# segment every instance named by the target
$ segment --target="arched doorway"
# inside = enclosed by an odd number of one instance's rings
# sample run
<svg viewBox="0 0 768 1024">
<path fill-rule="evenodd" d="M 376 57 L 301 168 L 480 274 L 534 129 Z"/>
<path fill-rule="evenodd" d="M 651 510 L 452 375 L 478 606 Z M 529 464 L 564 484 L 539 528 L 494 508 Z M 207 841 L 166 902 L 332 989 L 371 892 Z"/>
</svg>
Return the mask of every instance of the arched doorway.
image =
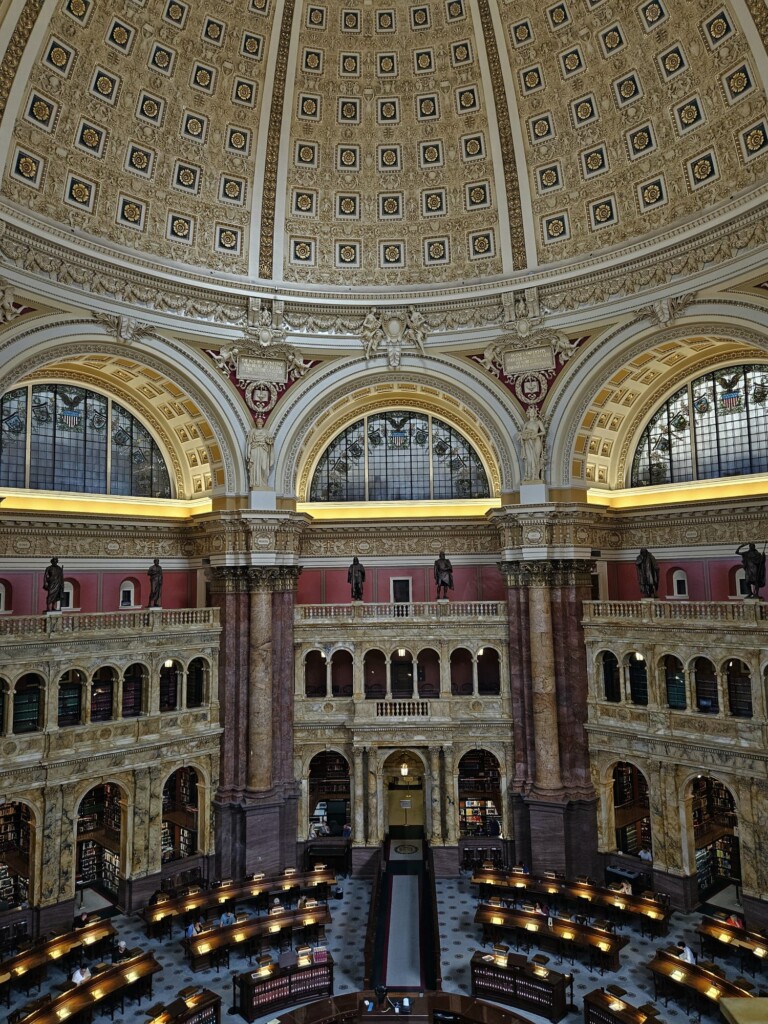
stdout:
<svg viewBox="0 0 768 1024">
<path fill-rule="evenodd" d="M 18 801 L 10 801 L 0 806 L 0 910 L 8 910 L 14 908 L 21 908 L 33 902 L 31 883 L 33 858 L 34 824 L 31 808 L 27 805 Z"/>
<path fill-rule="evenodd" d="M 165 782 L 162 795 L 162 821 L 161 854 L 163 863 L 189 858 L 198 853 L 198 775 L 193 767 L 182 767 L 173 772 Z"/>
<path fill-rule="evenodd" d="M 731 884 L 738 886 L 741 882 L 740 853 L 738 833 L 738 821 L 734 796 L 724 784 L 708 776 L 699 775 L 690 784 L 691 799 L 690 803 L 691 815 L 689 826 L 693 831 L 698 891 L 701 900 L 708 899 Z"/>
<path fill-rule="evenodd" d="M 413 751 L 397 750 L 384 760 L 383 777 L 386 795 L 386 816 L 385 828 L 391 835 L 396 831 L 403 835 L 406 828 L 409 835 L 423 834 L 425 821 L 424 786 L 425 767 L 422 761 Z"/>
<path fill-rule="evenodd" d="M 619 852 L 639 856 L 641 852 L 652 855 L 650 816 L 647 778 L 635 765 L 627 762 L 618 762 L 614 768 L 613 775 L 614 814 L 616 834 L 616 848 Z"/>
<path fill-rule="evenodd" d="M 125 866 L 122 860 L 122 833 L 124 825 L 121 788 L 112 783 L 104 783 L 94 787 L 83 796 L 78 809 L 77 832 L 76 882 L 81 891 L 81 904 L 83 889 L 92 888 L 111 902 L 118 900 L 121 879 L 125 877 Z"/>
<path fill-rule="evenodd" d="M 459 833 L 461 838 L 474 837 L 500 837 L 503 832 L 501 789 L 501 775 L 499 761 L 490 751 L 478 748 L 465 753 L 459 763 L 458 785 L 459 805 Z"/>
</svg>

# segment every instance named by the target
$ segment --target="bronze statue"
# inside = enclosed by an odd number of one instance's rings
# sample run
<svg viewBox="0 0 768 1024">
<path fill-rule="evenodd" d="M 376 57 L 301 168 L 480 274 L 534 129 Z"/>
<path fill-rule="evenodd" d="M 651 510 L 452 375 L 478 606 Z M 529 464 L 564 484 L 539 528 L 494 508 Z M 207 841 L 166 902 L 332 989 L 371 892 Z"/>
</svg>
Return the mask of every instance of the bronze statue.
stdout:
<svg viewBox="0 0 768 1024">
<path fill-rule="evenodd" d="M 638 582 L 642 596 L 646 598 L 654 598 L 657 594 L 659 579 L 659 570 L 657 560 L 644 546 L 635 560 Z"/>
<path fill-rule="evenodd" d="M 150 593 L 148 607 L 160 607 L 163 581 L 163 570 L 159 563 L 159 558 L 154 558 L 153 563 L 147 572 L 150 582 Z"/>
<path fill-rule="evenodd" d="M 365 579 L 365 570 L 363 566 L 359 561 L 358 557 L 354 556 L 353 561 L 348 570 L 348 581 L 351 585 L 351 600 L 363 600 L 363 586 Z"/>
<path fill-rule="evenodd" d="M 748 592 L 746 596 L 750 598 L 758 598 L 760 589 L 765 585 L 766 573 L 766 562 L 765 545 L 762 553 L 758 551 L 754 543 L 750 542 L 739 546 L 736 550 L 736 554 L 741 555 Z"/>
<path fill-rule="evenodd" d="M 62 566 L 59 565 L 58 558 L 54 556 L 50 561 L 50 565 L 46 568 L 44 576 L 43 588 L 47 593 L 47 600 L 46 611 L 56 611 L 61 601 L 64 587 L 64 575 Z"/>
<path fill-rule="evenodd" d="M 434 563 L 434 577 L 436 585 L 437 595 L 437 599 L 440 599 L 442 589 L 444 599 L 448 598 L 448 590 L 454 590 L 452 564 L 446 556 L 444 551 L 440 551 L 439 556 Z"/>
</svg>

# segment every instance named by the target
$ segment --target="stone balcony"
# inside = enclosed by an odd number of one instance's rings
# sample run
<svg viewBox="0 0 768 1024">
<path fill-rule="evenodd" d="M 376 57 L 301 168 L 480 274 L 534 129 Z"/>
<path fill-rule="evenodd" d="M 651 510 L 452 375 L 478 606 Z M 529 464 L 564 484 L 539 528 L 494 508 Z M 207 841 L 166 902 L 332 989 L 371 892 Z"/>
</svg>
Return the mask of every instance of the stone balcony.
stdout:
<svg viewBox="0 0 768 1024">
<path fill-rule="evenodd" d="M 487 621 L 506 622 L 507 610 L 505 602 L 485 601 L 435 601 L 405 603 L 391 602 L 379 603 L 355 602 L 348 604 L 306 604 L 297 606 L 295 612 L 296 625 L 317 624 L 398 623 L 404 620 L 421 624 L 427 624 L 462 621 L 466 622 Z"/>
<path fill-rule="evenodd" d="M 135 609 L 101 613 L 57 612 L 31 616 L 10 616 L 0 617 L 0 641 L 5 645 L 16 640 L 23 642 L 42 640 L 55 635 L 57 642 L 67 638 L 90 638 L 97 634 L 124 635 L 142 633 L 163 634 L 212 629 L 219 631 L 219 610 L 215 608 L 189 608 L 185 609 Z"/>
<path fill-rule="evenodd" d="M 707 629 L 713 625 L 720 629 L 725 626 L 737 628 L 753 628 L 757 625 L 763 626 L 768 620 L 768 604 L 758 600 L 736 600 L 725 602 L 687 601 L 663 601 L 647 599 L 632 601 L 611 600 L 599 601 L 585 601 L 583 607 L 583 620 L 585 624 L 633 625 L 642 623 L 661 626 L 685 624 L 686 629 L 698 627 Z"/>
<path fill-rule="evenodd" d="M 392 725 L 417 727 L 420 723 L 427 724 L 440 722 L 495 723 L 511 721 L 511 711 L 508 698 L 497 695 L 475 695 L 459 696 L 448 695 L 440 698 L 386 699 L 356 699 L 352 697 L 330 697 L 325 698 L 296 696 L 295 700 L 294 719 L 297 728 L 342 725 L 351 728 L 373 728 Z"/>
</svg>

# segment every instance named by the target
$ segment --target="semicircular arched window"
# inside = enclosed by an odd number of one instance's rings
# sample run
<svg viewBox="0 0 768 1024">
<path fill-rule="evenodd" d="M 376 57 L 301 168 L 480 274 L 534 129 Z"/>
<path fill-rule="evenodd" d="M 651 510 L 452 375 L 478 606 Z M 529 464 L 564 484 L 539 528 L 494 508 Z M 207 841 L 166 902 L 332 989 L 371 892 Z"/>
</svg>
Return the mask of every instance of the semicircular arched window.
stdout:
<svg viewBox="0 0 768 1024">
<path fill-rule="evenodd" d="M 0 486 L 21 488 L 163 498 L 171 497 L 170 477 L 161 452 L 147 429 L 138 419 L 109 397 L 76 386 L 55 383 L 30 385 L 7 392 L 0 400 Z"/>
<path fill-rule="evenodd" d="M 631 475 L 631 486 L 636 487 L 768 472 L 768 365 L 740 365 L 710 372 L 689 383 L 666 401 L 654 415 L 642 435 L 634 456 Z"/>
<path fill-rule="evenodd" d="M 312 479 L 309 497 L 310 502 L 413 501 L 485 498 L 490 496 L 487 476 L 481 460 L 469 442 L 450 425 L 432 416 L 412 411 L 396 410 L 372 414 L 352 424 L 333 440 L 321 457 Z"/>
</svg>

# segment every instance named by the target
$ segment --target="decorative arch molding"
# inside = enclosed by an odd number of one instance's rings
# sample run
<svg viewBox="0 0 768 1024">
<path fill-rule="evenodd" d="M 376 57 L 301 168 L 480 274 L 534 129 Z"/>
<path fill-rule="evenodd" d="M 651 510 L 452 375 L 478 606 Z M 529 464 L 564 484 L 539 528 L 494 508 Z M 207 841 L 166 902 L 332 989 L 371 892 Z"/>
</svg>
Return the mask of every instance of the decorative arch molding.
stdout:
<svg viewBox="0 0 768 1024">
<path fill-rule="evenodd" d="M 126 344 L 105 335 L 103 326 L 91 320 L 55 316 L 27 325 L 28 329 L 4 333 L 0 342 L 0 354 L 5 365 L 0 376 L 0 394 L 22 382 L 52 377 L 79 382 L 110 394 L 143 419 L 163 448 L 180 498 L 202 497 L 201 491 L 193 491 L 189 462 L 183 455 L 182 443 L 148 400 L 140 401 L 134 392 L 82 360 L 89 356 L 106 356 L 131 360 L 174 385 L 183 397 L 193 404 L 199 415 L 189 412 L 189 420 L 203 426 L 198 432 L 208 455 L 212 486 L 208 492 L 244 493 L 248 488 L 240 439 L 248 433 L 251 423 L 237 396 L 221 375 L 216 375 L 212 367 L 192 349 L 165 337 Z M 223 478 L 223 484 L 216 484 L 217 469 Z M 65 364 L 61 371 L 56 364 Z"/>
<path fill-rule="evenodd" d="M 445 359 L 428 358 L 426 369 L 406 358 L 400 371 L 391 372 L 367 368 L 361 359 L 333 364 L 301 384 L 301 390 L 290 396 L 292 405 L 276 409 L 276 432 L 284 435 L 275 472 L 276 487 L 284 494 L 306 500 L 314 468 L 329 442 L 348 425 L 365 415 L 381 410 L 402 407 L 430 413 L 444 419 L 462 433 L 473 446 L 484 463 L 492 495 L 496 497 L 519 485 L 520 473 L 511 438 L 522 426 L 520 412 L 490 382 L 467 372 L 465 365 Z"/>
<path fill-rule="evenodd" d="M 696 375 L 731 363 L 746 362 L 768 357 L 768 320 L 764 311 L 744 306 L 754 314 L 753 324 L 731 319 L 714 322 L 708 317 L 733 315 L 733 310 L 708 303 L 700 303 L 685 320 L 661 330 L 633 322 L 609 330 L 587 348 L 584 360 L 572 368 L 568 366 L 550 409 L 549 435 L 552 440 L 552 483 L 565 482 L 575 479 L 610 488 L 624 488 L 629 455 L 642 430 L 659 404 L 685 382 Z M 611 451 L 606 457 L 606 481 L 590 480 L 586 474 L 588 449 L 592 438 L 603 438 L 597 432 L 597 425 L 606 410 L 608 385 L 634 361 L 655 353 L 659 358 L 668 357 L 676 345 L 687 346 L 688 354 L 677 353 L 676 368 L 669 365 L 668 372 L 658 372 L 655 379 L 637 381 L 638 398 L 611 438 Z M 582 462 L 579 477 L 571 471 L 577 462 Z"/>
</svg>

